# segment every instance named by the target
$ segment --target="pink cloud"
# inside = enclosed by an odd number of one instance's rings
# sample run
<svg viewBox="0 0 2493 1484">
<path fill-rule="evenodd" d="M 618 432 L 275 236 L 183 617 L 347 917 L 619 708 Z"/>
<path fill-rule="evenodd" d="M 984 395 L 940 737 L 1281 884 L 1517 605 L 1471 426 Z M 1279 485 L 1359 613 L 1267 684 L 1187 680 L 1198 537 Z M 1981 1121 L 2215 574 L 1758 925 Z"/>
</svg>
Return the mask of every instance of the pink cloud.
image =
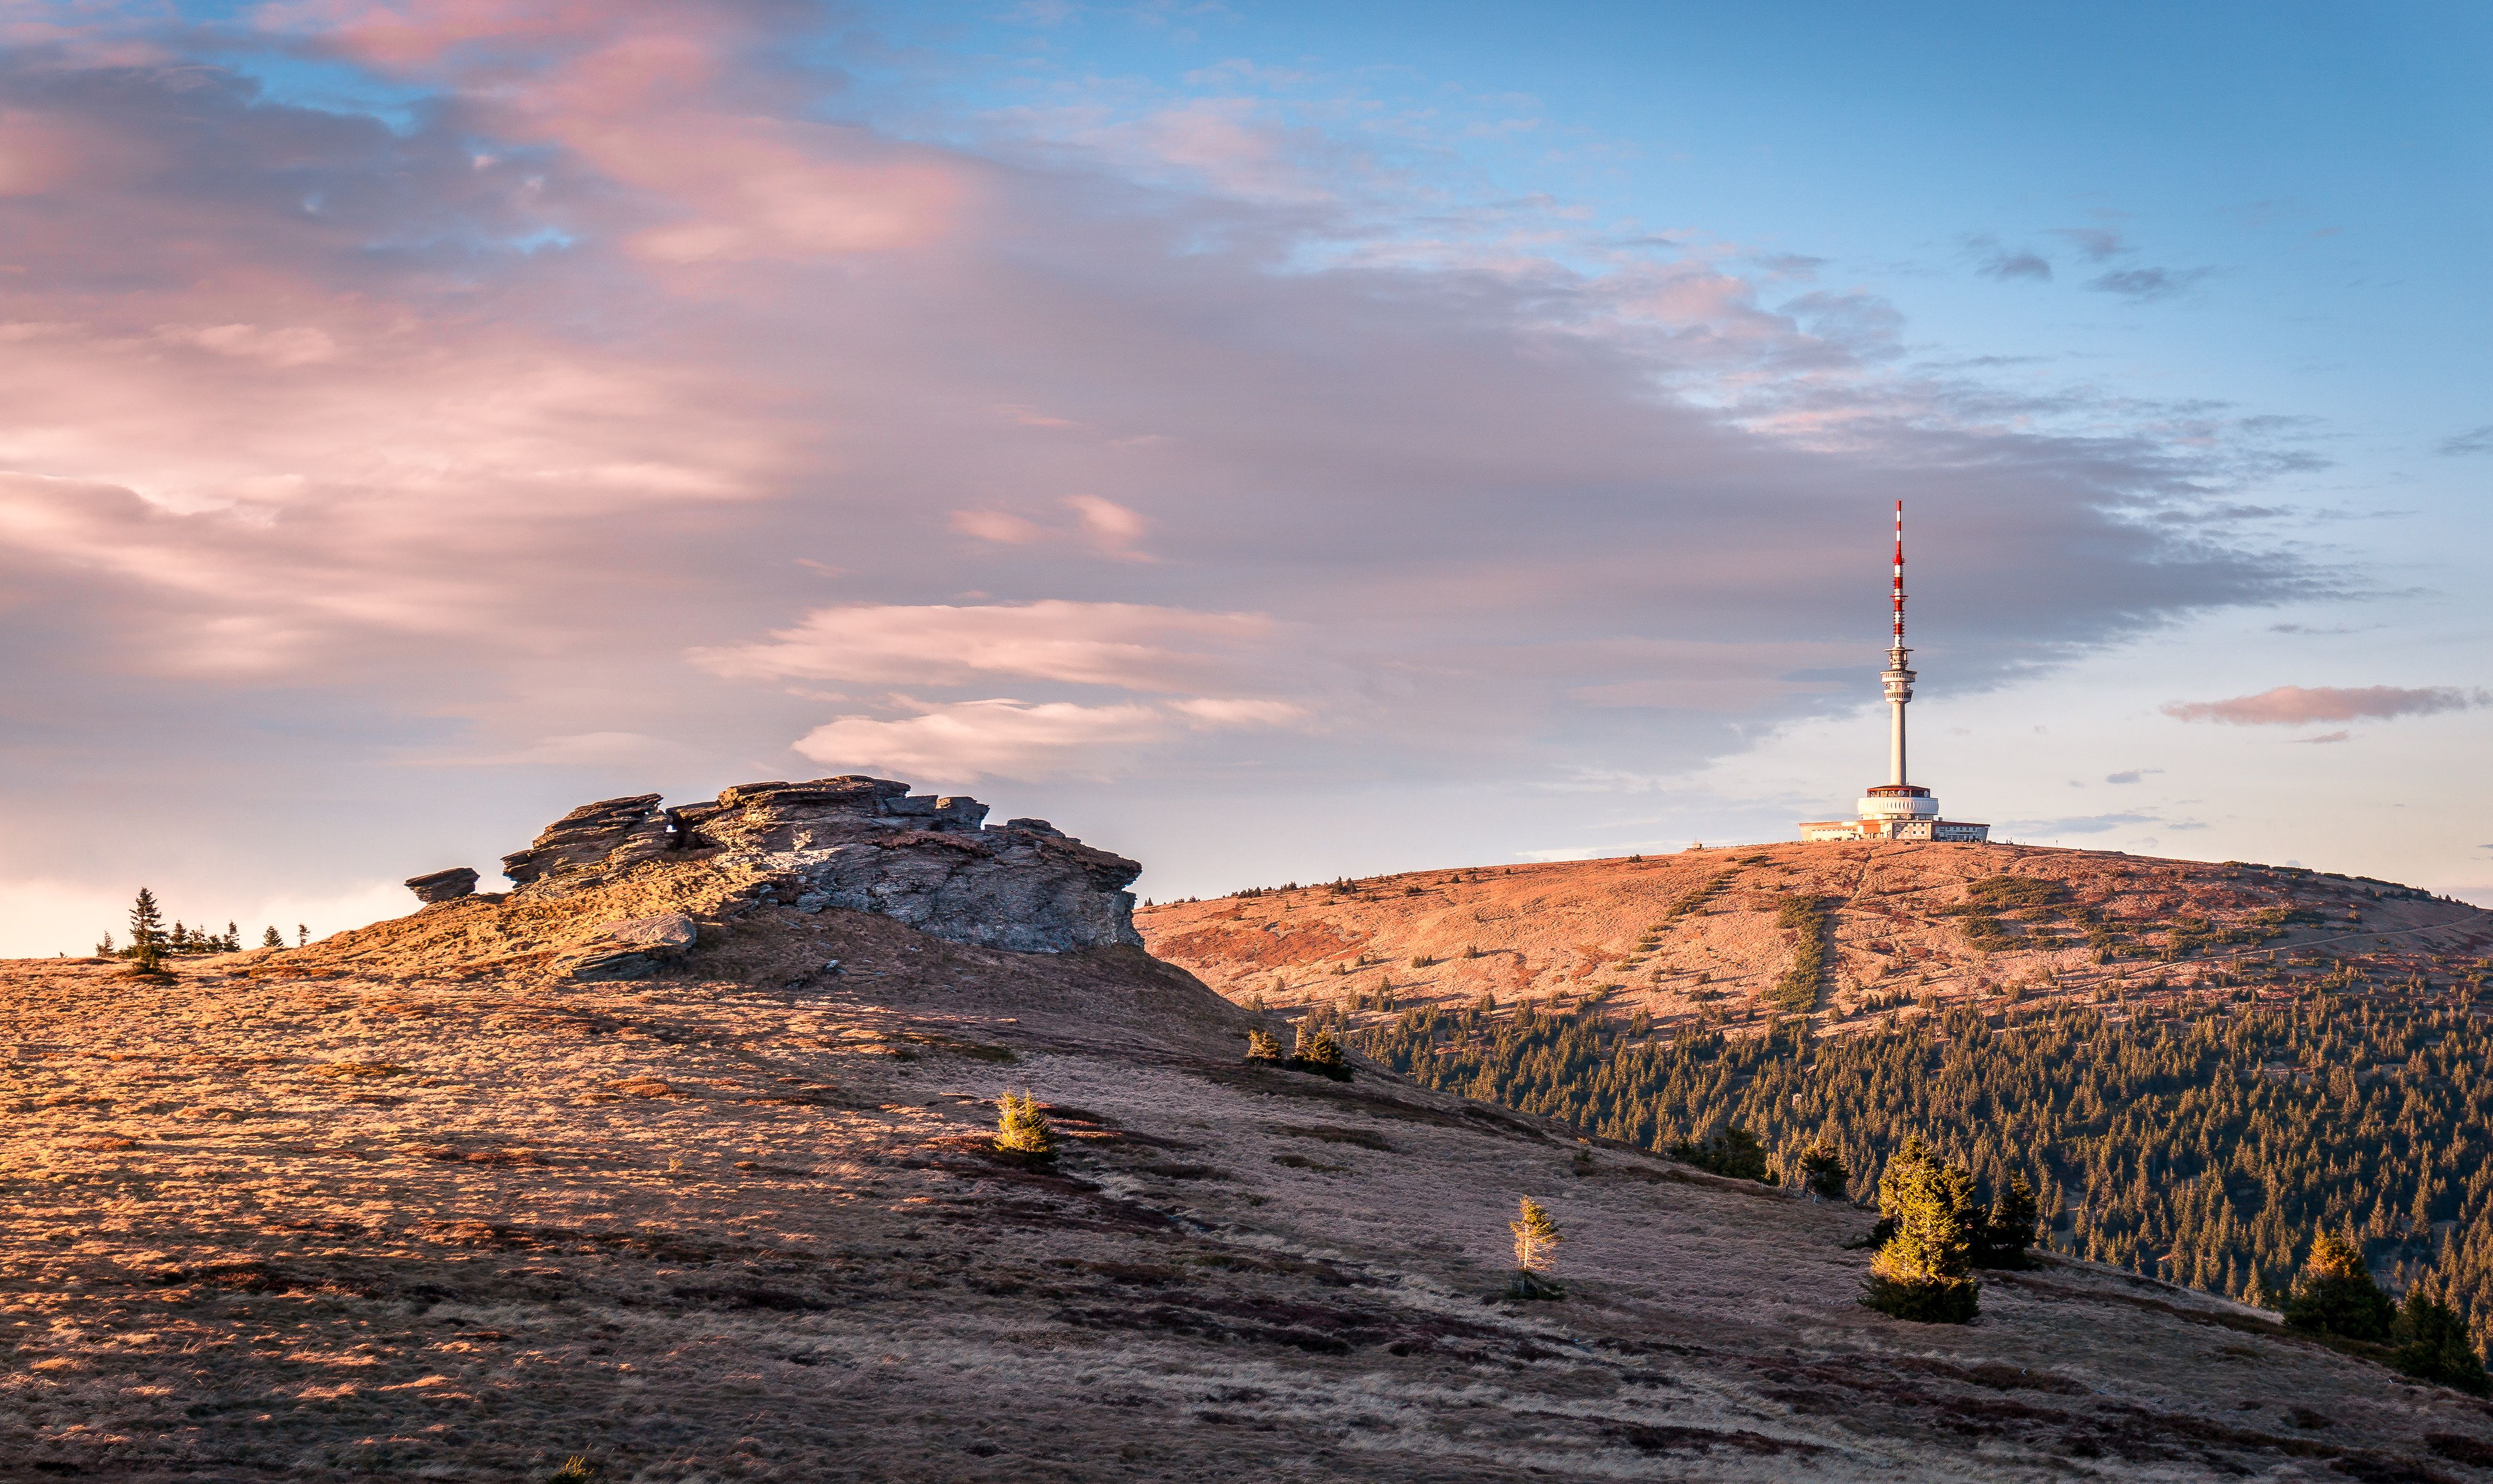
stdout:
<svg viewBox="0 0 2493 1484">
<path fill-rule="evenodd" d="M 1166 693 L 1233 683 L 1261 663 L 1255 652 L 1277 639 L 1280 629 L 1268 617 L 1250 613 L 1208 613 L 1138 605 L 1053 600 L 1027 604 L 970 607 L 856 606 L 815 610 L 796 628 L 774 632 L 766 642 L 695 650 L 693 662 L 718 674 L 750 679 L 811 679 L 915 686 L 955 684 L 990 675 Z"/>
<path fill-rule="evenodd" d="M 1172 702 L 1169 708 L 1205 726 L 1219 727 L 1252 726 L 1265 727 L 1286 726 L 1307 720 L 1309 715 L 1308 708 L 1296 703 L 1278 700 L 1202 697 Z"/>
<path fill-rule="evenodd" d="M 1082 494 L 1066 498 L 1060 503 L 1074 514 L 1074 525 L 1045 524 L 1023 516 L 998 510 L 958 510 L 951 513 L 947 523 L 952 530 L 981 541 L 1009 546 L 1028 546 L 1052 541 L 1079 543 L 1102 555 L 1128 561 L 1154 560 L 1137 546 L 1150 524 L 1137 511 L 1096 495 Z"/>
<path fill-rule="evenodd" d="M 2443 713 L 2493 703 L 2493 695 L 2455 688 L 2405 688 L 2387 686 L 2354 688 L 2280 686 L 2255 695 L 2209 702 L 2174 702 L 2161 707 L 2164 714 L 2185 722 L 2215 722 L 2233 725 L 2300 725 Z"/>
<path fill-rule="evenodd" d="M 1080 493 L 1065 501 L 1076 514 L 1082 527 L 1098 549 L 1111 554 L 1138 559 L 1142 554 L 1134 549 L 1147 529 L 1147 522 L 1137 512 L 1096 495 Z"/>
<path fill-rule="evenodd" d="M 260 10 L 274 56 L 318 56 L 416 104 L 390 116 L 277 101 L 171 25 L 99 48 L 0 56 L 0 568 L 20 694 L 43 696 L 63 785 L 13 795 L 27 840 L 165 840 L 226 870 L 294 871 L 326 817 L 243 838 L 230 820 L 339 800 L 397 821 L 339 849 L 475 853 L 574 802 L 560 768 L 731 774 L 786 753 L 916 771 L 1117 768 L 1140 789 L 1182 777 L 1514 779 L 1577 747 L 1702 757 L 1825 702 L 1816 683 L 1780 680 L 1861 624 L 1860 567 L 1893 493 L 1927 502 L 1956 613 L 1997 615 L 1948 655 L 1956 685 L 2191 609 L 2268 597 L 2297 579 L 2291 561 L 2125 518 L 2162 499 L 2214 443 L 2037 431 L 2051 411 L 1887 370 L 1876 305 L 1767 303 L 1727 246 L 1638 258 L 1557 209 L 1474 230 L 1337 138 L 1233 108 L 1172 106 L 1099 146 L 883 121 L 864 93 L 824 121 L 843 45 L 810 7 L 625 0 L 335 2 Z M 509 789 L 422 788 L 446 758 L 514 769 Z M 131 778 L 163 779 L 164 796 L 125 804 Z"/>
<path fill-rule="evenodd" d="M 345 54 L 390 69 L 415 69 L 436 64 L 463 47 L 488 43 L 506 55 L 624 28 L 652 18 L 652 8 L 627 0 L 409 0 L 396 5 L 371 0 L 283 0 L 257 8 L 254 21 L 269 31 L 318 38 Z M 703 7 L 686 6 L 684 16 L 699 15 Z"/>
<path fill-rule="evenodd" d="M 902 776 L 972 780 L 988 777 L 1030 779 L 1071 776 L 1107 779 L 1130 764 L 1134 748 L 1166 739 L 1175 725 L 1162 708 L 1138 703 L 1088 706 L 1066 702 L 1030 704 L 1006 698 L 946 704 L 899 721 L 851 715 L 818 727 L 796 744 L 806 757 L 846 770 L 888 771 Z"/>
<path fill-rule="evenodd" d="M 1006 512 L 962 510 L 951 513 L 948 521 L 950 529 L 978 540 L 1005 545 L 1031 545 L 1045 539 L 1047 532 L 1034 521 Z"/>
<path fill-rule="evenodd" d="M 1144 751 L 1169 742 L 1181 733 L 1287 726 L 1306 720 L 1306 708 L 1280 701 L 1195 698 L 1159 704 L 1131 702 L 1091 705 L 1069 702 L 1032 703 L 1003 698 L 930 704 L 903 698 L 900 704 L 916 713 L 895 719 L 861 715 L 843 716 L 815 728 L 796 743 L 796 750 L 811 759 L 847 770 L 891 770 L 902 776 L 966 779 L 986 777 L 1110 779 L 1132 770 Z"/>
</svg>

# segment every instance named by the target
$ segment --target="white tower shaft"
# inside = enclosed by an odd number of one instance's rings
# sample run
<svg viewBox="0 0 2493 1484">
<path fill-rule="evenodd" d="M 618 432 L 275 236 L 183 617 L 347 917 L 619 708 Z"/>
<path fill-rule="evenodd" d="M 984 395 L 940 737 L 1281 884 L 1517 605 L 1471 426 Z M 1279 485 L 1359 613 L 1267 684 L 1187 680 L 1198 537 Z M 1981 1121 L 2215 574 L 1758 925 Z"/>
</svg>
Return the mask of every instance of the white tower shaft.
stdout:
<svg viewBox="0 0 2493 1484">
<path fill-rule="evenodd" d="M 1915 672 L 1907 667 L 1908 651 L 1905 643 L 1905 567 L 1902 500 L 1897 501 L 1892 584 L 1892 627 L 1887 668 L 1881 674 L 1882 687 L 1891 708 L 1891 753 L 1890 785 L 1901 786 L 1907 784 L 1906 705 L 1910 701 Z"/>
</svg>

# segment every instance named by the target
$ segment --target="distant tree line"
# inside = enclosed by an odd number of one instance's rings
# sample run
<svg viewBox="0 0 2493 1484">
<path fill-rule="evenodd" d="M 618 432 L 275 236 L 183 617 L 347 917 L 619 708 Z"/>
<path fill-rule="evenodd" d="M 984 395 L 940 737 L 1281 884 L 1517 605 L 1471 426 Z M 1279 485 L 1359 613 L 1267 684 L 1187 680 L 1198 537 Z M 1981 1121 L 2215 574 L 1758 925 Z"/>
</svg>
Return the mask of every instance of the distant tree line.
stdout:
<svg viewBox="0 0 2493 1484">
<path fill-rule="evenodd" d="M 1960 1009 L 1837 1037 L 1811 1037 L 1799 1022 L 1743 1038 L 1698 1032 L 1657 1043 L 1598 1010 L 1421 1009 L 1353 1037 L 1357 1049 L 1432 1086 L 1563 1119 L 1588 1132 L 1701 1162 L 1730 1159 L 1800 1179 L 1810 1150 L 1849 1172 L 1844 1188 L 1858 1198 L 1879 1190 L 1890 1159 L 1918 1138 L 1930 1158 L 1967 1172 L 1967 1206 L 1995 1205 L 2022 1179 L 2033 1194 L 2044 1246 L 2244 1300 L 2275 1305 L 2294 1290 L 2318 1232 L 2342 1232 L 2392 1290 L 2443 1303 L 2479 1347 L 2493 1323 L 2493 1034 L 2461 999 L 2408 994 L 2387 1001 L 2317 991 L 2289 1001 L 2230 1000 L 2177 1014 L 2117 1014 L 2061 1003 L 2015 1017 Z"/>
<path fill-rule="evenodd" d="M 168 956 L 238 952 L 243 945 L 240 928 L 230 920 L 220 934 L 203 925 L 194 928 L 177 919 L 167 926 L 158 900 L 148 887 L 140 887 L 128 917 L 129 942 L 117 945 L 111 931 L 105 932 L 96 947 L 96 957 L 116 957 L 134 960 L 140 968 L 153 970 Z M 285 939 L 274 925 L 265 927 L 259 947 L 283 947 Z M 298 924 L 298 944 L 308 942 L 308 927 Z"/>
</svg>

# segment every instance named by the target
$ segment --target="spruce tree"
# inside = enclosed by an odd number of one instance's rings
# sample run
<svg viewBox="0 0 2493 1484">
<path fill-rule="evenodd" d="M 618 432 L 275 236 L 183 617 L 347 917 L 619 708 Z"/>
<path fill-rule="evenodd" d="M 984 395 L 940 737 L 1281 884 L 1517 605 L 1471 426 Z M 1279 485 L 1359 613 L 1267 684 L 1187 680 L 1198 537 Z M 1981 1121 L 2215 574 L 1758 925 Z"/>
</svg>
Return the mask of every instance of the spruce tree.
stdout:
<svg viewBox="0 0 2493 1484">
<path fill-rule="evenodd" d="M 129 914 L 134 958 L 142 970 L 152 971 L 158 967 L 164 948 L 165 933 L 160 907 L 150 889 L 141 886 Z"/>
<path fill-rule="evenodd" d="M 1265 1030 L 1259 1028 L 1248 1030 L 1246 1059 L 1277 1063 L 1281 1060 L 1281 1049 L 1277 1038 Z"/>
<path fill-rule="evenodd" d="M 1764 1145 L 1745 1128 L 1727 1126 L 1701 1144 L 1678 1140 L 1667 1151 L 1671 1157 L 1717 1174 L 1774 1184 Z"/>
<path fill-rule="evenodd" d="M 298 922 L 297 933 L 297 946 L 308 945 L 308 927 Z"/>
<path fill-rule="evenodd" d="M 99 942 L 96 949 L 96 957 L 111 957 L 115 951 L 113 935 L 107 929 Z"/>
<path fill-rule="evenodd" d="M 1839 1201 L 1845 1198 L 1847 1188 L 1848 1174 L 1836 1148 L 1821 1138 L 1801 1153 L 1796 1164 L 1803 1187 L 1814 1197 Z"/>
<path fill-rule="evenodd" d="M 2401 1342 L 2391 1360 L 2396 1369 L 2412 1377 L 2483 1396 L 2493 1389 L 2493 1378 L 2488 1378 L 2483 1358 L 2470 1341 L 2465 1323 L 2448 1306 L 2427 1294 L 2420 1284 L 2410 1290 L 2395 1325 Z"/>
<path fill-rule="evenodd" d="M 1895 1220 L 1894 1233 L 1874 1259 L 1861 1302 L 1894 1317 L 1920 1322 L 1967 1323 L 1978 1313 L 1978 1286 L 1970 1274 L 1980 1217 L 1974 1204 L 1972 1180 L 1966 1171 L 1937 1161 L 1917 1135 L 1890 1161 L 1878 1190 L 1882 1214 Z"/>
<path fill-rule="evenodd" d="M 998 1151 L 1036 1162 L 1052 1161 L 1057 1155 L 1057 1141 L 1052 1127 L 1040 1113 L 1034 1097 L 1027 1092 L 1017 1095 L 1008 1091 L 999 1098 L 999 1131 L 994 1143 Z"/>
<path fill-rule="evenodd" d="M 229 920 L 222 944 L 224 951 L 230 952 L 238 951 L 241 945 L 240 935 L 237 923 Z"/>
<path fill-rule="evenodd" d="M 1519 1200 L 1517 1218 L 1510 1223 L 1517 1266 L 1511 1293 L 1521 1298 L 1555 1298 L 1564 1291 L 1545 1276 L 1558 1246 L 1566 1239 L 1546 1208 L 1528 1197 Z"/>
<path fill-rule="evenodd" d="M 1311 1016 L 1299 1024 L 1290 1065 L 1342 1082 L 1350 1078 L 1350 1069 L 1342 1054 L 1339 1041 L 1331 1028 L 1317 1024 Z"/>
<path fill-rule="evenodd" d="M 283 935 L 271 925 L 265 928 L 260 947 L 269 948 L 281 948 L 285 947 Z"/>
<path fill-rule="evenodd" d="M 1997 1269 L 2017 1269 L 2031 1265 L 2028 1250 L 2034 1240 L 2037 1225 L 2037 1208 L 2033 1192 L 2026 1176 L 2021 1172 L 2010 1174 L 1981 1228 L 1975 1258 L 1976 1266 Z"/>
<path fill-rule="evenodd" d="M 2395 1311 L 2372 1276 L 2357 1242 L 2325 1231 L 2316 1237 L 2295 1291 L 2284 1306 L 2285 1322 L 2292 1328 L 2327 1333 L 2358 1340 L 2379 1341 L 2389 1338 Z"/>
</svg>

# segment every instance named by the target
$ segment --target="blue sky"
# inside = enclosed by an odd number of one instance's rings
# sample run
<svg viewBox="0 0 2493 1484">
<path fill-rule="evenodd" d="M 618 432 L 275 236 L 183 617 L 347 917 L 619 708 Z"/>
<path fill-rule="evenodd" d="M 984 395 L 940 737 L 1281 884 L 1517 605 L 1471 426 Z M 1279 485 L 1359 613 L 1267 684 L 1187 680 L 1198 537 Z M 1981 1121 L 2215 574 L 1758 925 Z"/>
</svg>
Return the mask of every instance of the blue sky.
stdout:
<svg viewBox="0 0 2493 1484">
<path fill-rule="evenodd" d="M 9 531 L 6 791 L 22 828 L 0 853 L 0 952 L 81 947 L 143 878 L 179 913 L 344 926 L 405 906 L 399 876 L 495 858 L 583 799 L 853 770 L 976 794 L 1143 859 L 1148 893 L 1788 835 L 1875 778 L 1887 502 L 1913 510 L 1917 758 L 1950 810 L 2025 840 L 2326 865 L 2493 898 L 2484 574 L 2493 441 L 2482 270 L 2493 16 L 2454 7 L 1908 8 L 1439 5 L 814 6 L 718 1 L 352 0 L 332 6 L 24 6 L 0 12 L 0 505 Z"/>
</svg>

